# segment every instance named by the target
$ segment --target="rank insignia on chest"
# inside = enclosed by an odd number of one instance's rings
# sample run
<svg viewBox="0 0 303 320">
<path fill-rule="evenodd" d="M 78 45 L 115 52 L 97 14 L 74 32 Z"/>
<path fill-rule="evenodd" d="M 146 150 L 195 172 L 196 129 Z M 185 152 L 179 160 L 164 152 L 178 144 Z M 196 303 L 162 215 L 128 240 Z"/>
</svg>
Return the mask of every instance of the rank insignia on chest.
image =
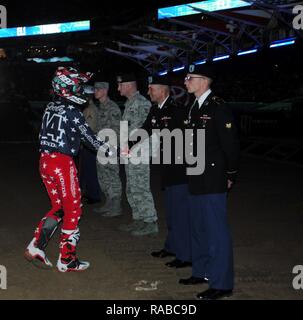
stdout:
<svg viewBox="0 0 303 320">
<path fill-rule="evenodd" d="M 232 123 L 226 123 L 226 127 L 227 129 L 231 129 L 232 127 Z"/>
<path fill-rule="evenodd" d="M 203 116 L 199 118 L 202 120 L 211 120 L 212 118 L 207 115 L 203 115 Z"/>
<path fill-rule="evenodd" d="M 157 122 L 157 121 L 154 117 L 151 121 L 152 124 L 156 124 Z"/>
</svg>

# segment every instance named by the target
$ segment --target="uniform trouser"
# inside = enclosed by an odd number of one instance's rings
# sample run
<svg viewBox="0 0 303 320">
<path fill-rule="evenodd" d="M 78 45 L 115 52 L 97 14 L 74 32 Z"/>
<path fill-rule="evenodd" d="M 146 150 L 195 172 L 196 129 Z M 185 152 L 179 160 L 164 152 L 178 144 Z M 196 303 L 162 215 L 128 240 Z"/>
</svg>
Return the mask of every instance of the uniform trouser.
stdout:
<svg viewBox="0 0 303 320">
<path fill-rule="evenodd" d="M 126 179 L 126 192 L 127 198 L 132 210 L 132 216 L 134 220 L 142 220 L 145 222 L 153 222 L 157 221 L 157 214 L 154 203 L 153 196 L 151 192 L 150 185 L 150 169 L 149 164 L 135 164 L 129 163 L 125 165 Z"/>
<path fill-rule="evenodd" d="M 100 200 L 101 196 L 100 195 L 100 189 L 97 176 L 96 161 L 96 153 L 85 147 L 83 147 L 80 153 L 80 182 L 82 191 L 85 196 L 94 200 Z"/>
<path fill-rule="evenodd" d="M 177 185 L 166 187 L 165 192 L 166 219 L 168 232 L 164 248 L 168 251 L 175 254 L 177 259 L 184 261 L 191 261 L 191 246 L 190 225 L 189 198 L 188 185 L 184 184 L 180 185 Z"/>
<path fill-rule="evenodd" d="M 111 198 L 109 199 L 116 198 L 121 199 L 122 193 L 122 185 L 119 173 L 119 163 L 115 164 L 111 164 L 109 163 L 104 165 L 98 162 L 98 159 L 97 162 L 97 173 L 98 177 L 99 185 L 102 191 L 103 191 L 107 198 Z"/>
<path fill-rule="evenodd" d="M 82 213 L 81 206 L 81 193 L 77 176 L 77 170 L 73 160 L 71 157 L 60 153 L 52 153 L 50 154 L 42 153 L 40 159 L 40 174 L 49 196 L 51 203 L 51 209 L 40 222 L 37 228 L 36 228 L 34 236 L 42 249 L 46 247 L 47 243 L 55 231 L 62 219 L 63 220 L 62 231 L 60 246 L 61 257 L 67 259 L 75 254 L 75 248 L 70 250 L 68 242 L 69 236 L 76 233 L 79 239 L 79 235 L 78 224 Z"/>
<path fill-rule="evenodd" d="M 189 195 L 191 228 L 192 260 L 193 276 L 198 277 L 205 277 L 209 278 L 209 287 L 217 289 L 228 290 L 233 289 L 233 282 L 234 278 L 233 267 L 233 258 L 232 241 L 227 219 L 226 193 L 220 194 L 194 195 Z"/>
</svg>

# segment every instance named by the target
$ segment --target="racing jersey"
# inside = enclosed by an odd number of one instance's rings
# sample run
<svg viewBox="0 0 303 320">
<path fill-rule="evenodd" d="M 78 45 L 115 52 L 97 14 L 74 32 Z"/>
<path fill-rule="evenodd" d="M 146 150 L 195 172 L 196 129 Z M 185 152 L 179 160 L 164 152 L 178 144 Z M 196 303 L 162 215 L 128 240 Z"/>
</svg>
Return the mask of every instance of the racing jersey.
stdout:
<svg viewBox="0 0 303 320">
<path fill-rule="evenodd" d="M 40 152 L 50 153 L 57 152 L 72 156 L 76 156 L 80 147 L 81 141 L 85 143 L 90 148 L 96 151 L 103 146 L 105 151 L 108 150 L 108 145 L 95 135 L 87 123 L 82 112 L 78 109 L 76 105 L 64 99 L 59 99 L 56 101 L 50 102 L 47 106 L 44 112 L 39 136 L 40 146 Z"/>
</svg>

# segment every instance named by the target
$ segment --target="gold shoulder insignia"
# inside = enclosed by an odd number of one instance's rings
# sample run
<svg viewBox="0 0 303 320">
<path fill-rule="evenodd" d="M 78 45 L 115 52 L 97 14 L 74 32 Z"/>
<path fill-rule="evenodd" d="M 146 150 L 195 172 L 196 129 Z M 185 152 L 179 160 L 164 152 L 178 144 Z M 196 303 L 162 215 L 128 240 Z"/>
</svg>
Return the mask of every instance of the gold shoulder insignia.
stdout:
<svg viewBox="0 0 303 320">
<path fill-rule="evenodd" d="M 221 98 L 216 96 L 213 96 L 212 98 L 212 102 L 213 101 L 217 104 L 224 104 L 225 103 L 224 99 Z"/>
</svg>

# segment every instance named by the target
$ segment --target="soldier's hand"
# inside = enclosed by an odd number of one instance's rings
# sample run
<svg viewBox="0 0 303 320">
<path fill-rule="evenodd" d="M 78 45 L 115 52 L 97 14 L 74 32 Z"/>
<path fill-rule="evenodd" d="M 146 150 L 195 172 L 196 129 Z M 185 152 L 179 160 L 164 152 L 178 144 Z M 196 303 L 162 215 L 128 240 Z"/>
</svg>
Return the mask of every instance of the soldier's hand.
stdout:
<svg viewBox="0 0 303 320">
<path fill-rule="evenodd" d="M 233 185 L 233 181 L 232 181 L 228 179 L 227 183 L 227 187 L 229 191 L 231 189 Z"/>
<path fill-rule="evenodd" d="M 111 145 L 107 142 L 103 144 L 101 148 L 105 152 L 105 156 L 108 157 L 116 157 L 117 155 L 117 149 L 119 149 L 115 146 Z"/>
<path fill-rule="evenodd" d="M 129 148 L 127 146 L 123 148 L 122 148 L 120 153 L 121 157 L 128 158 L 132 157 L 131 156 Z"/>
</svg>

